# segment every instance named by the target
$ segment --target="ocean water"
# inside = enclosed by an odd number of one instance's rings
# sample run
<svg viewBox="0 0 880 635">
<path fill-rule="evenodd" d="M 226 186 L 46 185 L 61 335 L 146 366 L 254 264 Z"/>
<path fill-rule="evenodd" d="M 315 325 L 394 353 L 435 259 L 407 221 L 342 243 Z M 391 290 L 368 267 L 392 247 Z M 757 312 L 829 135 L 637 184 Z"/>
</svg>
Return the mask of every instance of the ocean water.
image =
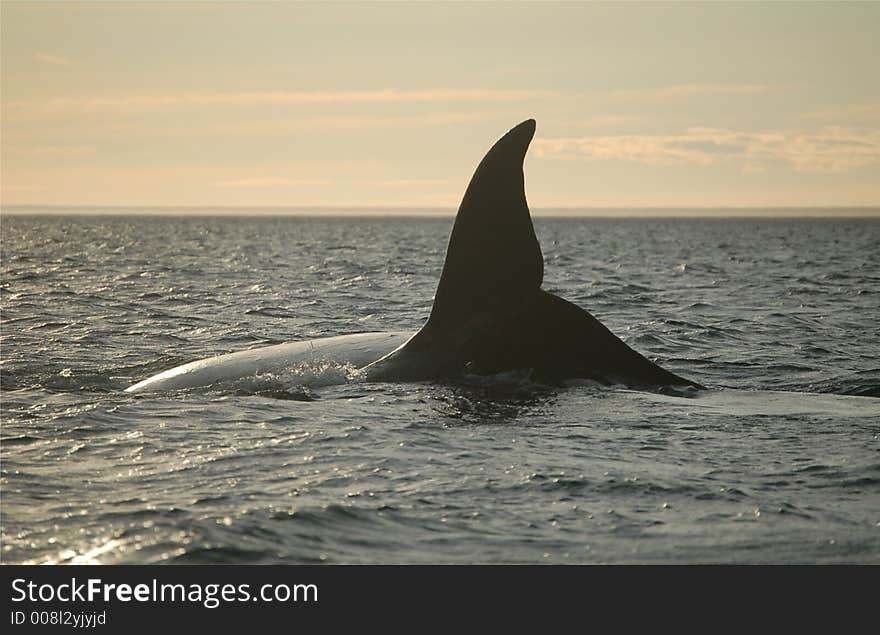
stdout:
<svg viewBox="0 0 880 635">
<path fill-rule="evenodd" d="M 0 353 L 2 562 L 6 563 L 880 563 L 880 219 L 535 219 L 546 262 L 545 288 L 588 309 L 631 346 L 673 371 L 710 387 L 693 398 L 587 385 L 543 386 L 510 375 L 454 385 L 359 383 L 347 368 L 324 364 L 294 369 L 288 375 L 163 394 L 129 395 L 122 389 L 165 368 L 211 355 L 288 341 L 367 331 L 417 329 L 428 316 L 453 219 L 280 217 L 3 216 Z"/>
</svg>

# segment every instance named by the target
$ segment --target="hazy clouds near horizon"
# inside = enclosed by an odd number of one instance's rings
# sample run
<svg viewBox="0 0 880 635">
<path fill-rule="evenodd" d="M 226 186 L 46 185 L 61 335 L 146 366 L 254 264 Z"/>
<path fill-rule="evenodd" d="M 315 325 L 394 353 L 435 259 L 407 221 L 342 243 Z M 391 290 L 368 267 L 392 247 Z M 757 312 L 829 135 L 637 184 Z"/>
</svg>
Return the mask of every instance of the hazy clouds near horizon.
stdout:
<svg viewBox="0 0 880 635">
<path fill-rule="evenodd" d="M 456 207 L 477 161 L 500 134 L 527 117 L 537 118 L 539 128 L 526 162 L 527 191 L 533 207 L 754 206 L 880 205 L 880 3 L 723 4 L 387 3 L 4 3 L 2 9 L 2 205 L 38 204 L 67 205 Z"/>
</svg>

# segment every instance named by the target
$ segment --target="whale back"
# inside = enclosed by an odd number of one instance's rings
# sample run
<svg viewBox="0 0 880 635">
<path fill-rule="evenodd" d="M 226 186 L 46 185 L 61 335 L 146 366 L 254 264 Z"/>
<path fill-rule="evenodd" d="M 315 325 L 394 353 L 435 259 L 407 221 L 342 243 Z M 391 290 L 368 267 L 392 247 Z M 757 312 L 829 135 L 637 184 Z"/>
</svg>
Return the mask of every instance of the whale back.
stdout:
<svg viewBox="0 0 880 635">
<path fill-rule="evenodd" d="M 525 194 L 523 160 L 535 133 L 536 123 L 530 118 L 511 129 L 490 148 L 475 170 L 460 205 L 451 234 L 431 313 L 423 328 L 404 342 L 400 333 L 349 335 L 314 343 L 292 343 L 224 355 L 171 369 L 130 387 L 128 391 L 199 386 L 238 377 L 283 372 L 292 365 L 312 358 L 320 345 L 321 353 L 359 367 L 361 376 L 369 381 L 409 381 L 450 379 L 470 374 L 489 375 L 519 370 L 530 372 L 535 379 L 556 382 L 574 378 L 588 378 L 604 384 L 619 383 L 631 386 L 699 385 L 666 371 L 629 347 L 584 309 L 541 289 L 544 270 L 542 253 L 535 234 Z"/>
</svg>

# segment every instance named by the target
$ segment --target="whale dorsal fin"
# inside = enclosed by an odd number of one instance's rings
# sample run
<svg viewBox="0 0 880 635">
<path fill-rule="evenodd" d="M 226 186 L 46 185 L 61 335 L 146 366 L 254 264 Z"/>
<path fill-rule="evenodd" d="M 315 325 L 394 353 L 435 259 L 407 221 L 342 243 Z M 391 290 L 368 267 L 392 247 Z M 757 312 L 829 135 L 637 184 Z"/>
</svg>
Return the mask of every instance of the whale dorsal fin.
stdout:
<svg viewBox="0 0 880 635">
<path fill-rule="evenodd" d="M 537 127 L 532 118 L 514 127 L 495 143 L 476 168 L 459 208 L 449 242 L 445 261 L 429 322 L 435 325 L 456 322 L 463 316 L 479 311 L 503 307 L 539 289 L 543 278 L 543 258 L 534 230 L 525 196 L 523 168 L 524 157 Z"/>
</svg>

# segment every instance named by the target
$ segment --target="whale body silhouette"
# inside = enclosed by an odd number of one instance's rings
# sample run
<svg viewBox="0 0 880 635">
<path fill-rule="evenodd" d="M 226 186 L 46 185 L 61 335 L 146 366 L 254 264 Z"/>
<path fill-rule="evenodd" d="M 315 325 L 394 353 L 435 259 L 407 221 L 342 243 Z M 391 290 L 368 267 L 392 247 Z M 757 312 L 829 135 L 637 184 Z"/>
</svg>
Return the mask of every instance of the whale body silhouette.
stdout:
<svg viewBox="0 0 880 635">
<path fill-rule="evenodd" d="M 419 331 L 353 334 L 270 346 L 216 356 L 169 369 L 125 389 L 130 393 L 197 387 L 267 373 L 277 373 L 296 365 L 317 360 L 348 364 L 360 370 L 358 375 L 366 381 L 389 382 L 454 380 L 469 375 L 494 375 L 511 371 L 526 371 L 533 380 L 551 383 L 581 378 L 607 385 L 618 384 L 634 388 L 679 387 L 702 388 L 699 384 L 669 372 L 632 349 L 584 309 L 541 289 L 545 265 L 525 197 L 523 160 L 537 127 L 532 118 L 511 129 L 492 146 L 475 170 L 458 210 L 430 317 Z"/>
</svg>

